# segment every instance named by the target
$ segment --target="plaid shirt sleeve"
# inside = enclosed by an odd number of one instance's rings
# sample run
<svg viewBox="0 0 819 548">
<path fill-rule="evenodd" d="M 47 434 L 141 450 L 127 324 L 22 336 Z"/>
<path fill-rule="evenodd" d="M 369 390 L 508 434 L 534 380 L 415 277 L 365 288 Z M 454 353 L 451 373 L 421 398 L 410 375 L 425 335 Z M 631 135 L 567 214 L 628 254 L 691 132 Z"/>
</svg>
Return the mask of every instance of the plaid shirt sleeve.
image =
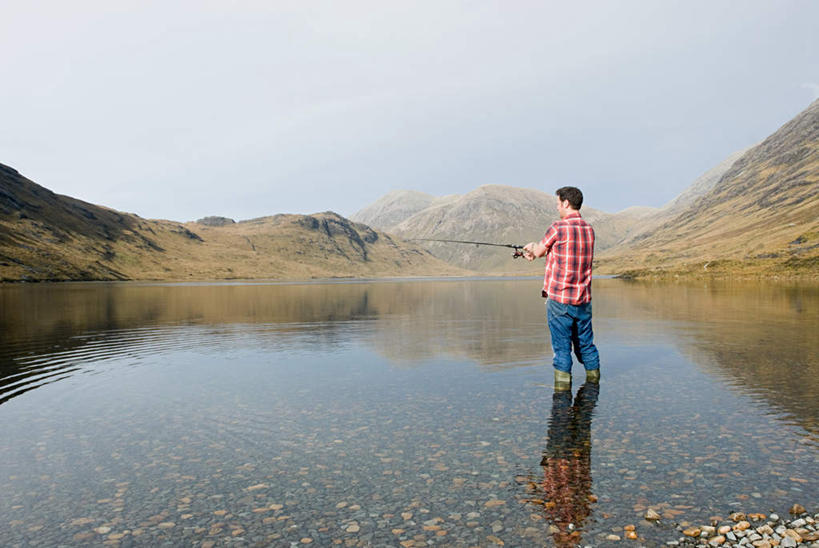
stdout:
<svg viewBox="0 0 819 548">
<path fill-rule="evenodd" d="M 540 243 L 540 244 L 546 247 L 546 253 L 548 254 L 556 241 L 558 236 L 558 231 L 554 224 L 549 227 L 543 238 Z"/>
</svg>

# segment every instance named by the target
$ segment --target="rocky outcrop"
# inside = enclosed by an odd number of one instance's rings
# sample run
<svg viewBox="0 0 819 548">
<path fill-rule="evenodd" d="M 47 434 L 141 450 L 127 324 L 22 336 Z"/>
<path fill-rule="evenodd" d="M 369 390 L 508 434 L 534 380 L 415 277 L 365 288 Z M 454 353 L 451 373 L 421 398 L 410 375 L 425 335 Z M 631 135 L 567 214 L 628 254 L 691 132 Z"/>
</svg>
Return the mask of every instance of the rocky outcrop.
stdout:
<svg viewBox="0 0 819 548">
<path fill-rule="evenodd" d="M 209 216 L 196 220 L 195 223 L 207 226 L 218 227 L 230 225 L 235 223 L 234 219 L 218 216 Z"/>
</svg>

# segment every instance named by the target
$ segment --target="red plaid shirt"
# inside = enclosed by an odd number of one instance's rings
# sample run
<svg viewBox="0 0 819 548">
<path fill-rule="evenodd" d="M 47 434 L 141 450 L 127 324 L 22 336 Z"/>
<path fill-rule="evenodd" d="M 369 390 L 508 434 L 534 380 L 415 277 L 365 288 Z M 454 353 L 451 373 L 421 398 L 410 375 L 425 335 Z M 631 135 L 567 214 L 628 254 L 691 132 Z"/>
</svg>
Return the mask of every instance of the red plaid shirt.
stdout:
<svg viewBox="0 0 819 548">
<path fill-rule="evenodd" d="M 594 229 L 577 213 L 571 213 L 565 218 L 554 222 L 549 228 L 540 243 L 547 249 L 543 296 L 564 304 L 580 305 L 591 301 L 591 290 L 594 237 Z"/>
</svg>

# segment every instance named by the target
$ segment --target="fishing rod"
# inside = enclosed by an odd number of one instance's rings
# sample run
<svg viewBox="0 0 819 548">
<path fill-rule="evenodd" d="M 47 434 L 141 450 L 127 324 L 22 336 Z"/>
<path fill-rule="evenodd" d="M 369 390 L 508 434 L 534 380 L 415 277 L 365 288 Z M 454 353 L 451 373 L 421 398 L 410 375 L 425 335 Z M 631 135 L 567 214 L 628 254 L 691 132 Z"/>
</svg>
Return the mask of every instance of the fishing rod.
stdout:
<svg viewBox="0 0 819 548">
<path fill-rule="evenodd" d="M 479 246 L 481 245 L 488 246 L 502 247 L 511 248 L 515 250 L 512 256 L 514 258 L 522 257 L 524 255 L 522 249 L 523 251 L 524 246 L 509 244 L 502 244 L 485 242 L 469 241 L 458 240 L 414 238 L 407 241 L 419 241 L 442 242 L 449 243 L 472 244 Z"/>
</svg>

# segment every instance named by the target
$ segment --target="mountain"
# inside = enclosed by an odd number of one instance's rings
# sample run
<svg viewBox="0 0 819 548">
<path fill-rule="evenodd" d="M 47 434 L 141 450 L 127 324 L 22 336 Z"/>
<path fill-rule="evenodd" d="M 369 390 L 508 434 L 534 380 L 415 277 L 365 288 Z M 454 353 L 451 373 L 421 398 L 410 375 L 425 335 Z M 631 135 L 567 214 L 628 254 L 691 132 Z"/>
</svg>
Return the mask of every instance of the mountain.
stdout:
<svg viewBox="0 0 819 548">
<path fill-rule="evenodd" d="M 695 200 L 683 204 L 664 222 L 650 231 L 605 251 L 599 256 L 605 271 L 616 272 L 633 269 L 638 274 L 667 270 L 701 272 L 746 270 L 763 272 L 772 271 L 816 274 L 819 269 L 819 99 L 761 143 L 747 150 L 724 171 L 712 188 Z"/>
<path fill-rule="evenodd" d="M 277 215 L 235 223 L 229 219 L 203 218 L 201 222 L 181 223 L 163 220 L 146 220 L 134 214 L 124 213 L 57 194 L 27 179 L 10 167 L 0 164 L 0 280 L 117 280 L 140 279 L 189 280 L 242 278 L 301 279 L 315 277 L 360 277 L 464 274 L 460 270 L 436 259 L 420 246 L 395 240 L 388 235 L 330 212 L 307 215 Z"/>
<path fill-rule="evenodd" d="M 410 190 L 395 190 L 383 196 L 370 205 L 355 213 L 351 218 L 358 222 L 389 232 L 402 222 L 413 215 L 429 207 L 446 203 L 456 198 L 452 196 L 437 197 L 421 192 Z"/>
<path fill-rule="evenodd" d="M 521 244 L 540 238 L 545 230 L 557 217 L 553 194 L 531 189 L 500 185 L 485 185 L 465 195 L 452 195 L 439 198 L 423 193 L 405 190 L 393 191 L 353 215 L 352 219 L 381 229 L 406 239 L 449 239 Z M 597 253 L 636 239 L 643 238 L 712 189 L 719 179 L 745 151 L 734 154 L 698 178 L 678 197 L 661 208 L 634 206 L 616 213 L 607 213 L 584 206 L 581 210 L 583 216 L 595 228 Z M 486 273 L 533 273 L 543 268 L 521 261 L 510 261 L 510 252 L 501 248 L 467 246 L 448 243 L 420 242 L 437 257 L 456 266 Z"/>
<path fill-rule="evenodd" d="M 716 166 L 708 170 L 696 179 L 678 196 L 660 208 L 640 207 L 632 207 L 617 213 L 599 223 L 598 228 L 615 235 L 617 239 L 612 245 L 601 247 L 600 251 L 643 238 L 693 204 L 712 189 L 720 179 L 733 165 L 740 158 L 750 149 L 746 148 L 731 154 Z M 610 230 L 605 229 L 607 224 L 614 224 Z"/>
<path fill-rule="evenodd" d="M 424 208 L 396 223 L 398 206 L 382 207 L 386 204 L 393 204 L 402 194 L 392 193 L 362 211 L 368 212 L 372 223 L 404 239 L 450 239 L 522 245 L 542 237 L 547 227 L 557 218 L 554 195 L 536 190 L 500 185 L 484 185 L 464 195 L 448 196 L 431 202 Z M 512 250 L 504 248 L 433 242 L 421 242 L 435 256 L 458 267 L 488 273 L 535 273 L 542 270 L 542 266 L 522 260 L 511 260 Z M 583 214 L 590 222 L 605 217 L 604 213 L 584 207 Z M 383 216 L 373 215 L 379 210 L 384 212 Z M 357 213 L 352 219 L 363 220 Z M 604 233 L 602 246 L 608 242 Z"/>
</svg>

